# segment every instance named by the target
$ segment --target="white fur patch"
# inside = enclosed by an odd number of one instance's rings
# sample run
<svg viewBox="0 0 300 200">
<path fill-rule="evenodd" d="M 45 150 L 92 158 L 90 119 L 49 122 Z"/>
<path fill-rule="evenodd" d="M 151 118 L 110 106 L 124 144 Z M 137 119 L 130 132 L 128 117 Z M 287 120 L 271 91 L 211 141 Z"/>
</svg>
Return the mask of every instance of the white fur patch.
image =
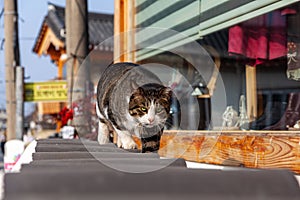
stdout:
<svg viewBox="0 0 300 200">
<path fill-rule="evenodd" d="M 158 120 L 154 118 L 156 118 L 155 110 L 155 106 L 153 101 L 151 101 L 151 104 L 149 109 L 148 112 L 139 119 L 142 124 L 148 124 L 150 123 L 149 120 L 150 119 L 154 120 L 153 124 L 154 122 L 154 125 L 156 120 Z"/>
<path fill-rule="evenodd" d="M 106 108 L 104 108 L 104 114 L 105 116 L 102 115 L 99 108 L 98 103 L 97 101 L 96 106 L 96 113 L 98 117 L 98 118 L 102 119 L 106 119 L 104 118 L 108 119 L 107 110 L 108 110 L 106 106 Z"/>
<path fill-rule="evenodd" d="M 127 96 L 126 99 L 127 104 L 129 104 L 130 100 L 130 98 L 131 97 Z"/>
<path fill-rule="evenodd" d="M 108 118 L 108 107 L 105 107 L 104 110 L 104 115 L 107 120 Z"/>
<path fill-rule="evenodd" d="M 98 102 L 96 102 L 96 113 L 99 119 L 100 118 L 104 118 L 101 114 L 99 109 Z"/>
<path fill-rule="evenodd" d="M 135 149 L 137 146 L 132 137 L 128 131 L 122 131 L 113 126 L 118 135 L 118 141 L 117 143 L 118 147 L 121 147 L 125 149 Z"/>
<path fill-rule="evenodd" d="M 107 125 L 99 121 L 98 124 L 98 135 L 97 139 L 100 145 L 101 144 L 105 144 L 109 143 L 109 131 Z"/>
<path fill-rule="evenodd" d="M 135 127 L 136 121 L 135 123 L 135 118 L 133 117 L 128 113 L 126 113 L 126 120 L 124 121 L 125 123 L 125 127 L 129 130 L 133 130 Z"/>
</svg>

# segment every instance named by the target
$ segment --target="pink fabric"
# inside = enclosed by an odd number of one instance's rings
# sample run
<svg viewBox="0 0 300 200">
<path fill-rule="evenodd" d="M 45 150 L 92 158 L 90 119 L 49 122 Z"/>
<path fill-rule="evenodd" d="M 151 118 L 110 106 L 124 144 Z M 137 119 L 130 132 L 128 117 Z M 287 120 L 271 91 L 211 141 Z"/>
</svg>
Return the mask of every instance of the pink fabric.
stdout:
<svg viewBox="0 0 300 200">
<path fill-rule="evenodd" d="M 285 56 L 287 52 L 286 47 L 287 42 L 286 35 L 286 20 L 279 10 L 265 15 L 259 16 L 235 26 L 234 26 L 229 29 L 229 37 L 228 52 L 231 54 L 235 54 L 242 55 L 248 58 L 253 62 L 249 64 L 254 65 L 260 64 L 265 61 Z"/>
</svg>

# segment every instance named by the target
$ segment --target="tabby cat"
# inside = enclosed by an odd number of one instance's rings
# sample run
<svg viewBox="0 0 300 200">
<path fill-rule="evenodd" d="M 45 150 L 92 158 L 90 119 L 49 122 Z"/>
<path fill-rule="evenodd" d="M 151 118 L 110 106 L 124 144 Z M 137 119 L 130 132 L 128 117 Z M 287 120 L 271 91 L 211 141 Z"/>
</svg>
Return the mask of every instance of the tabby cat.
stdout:
<svg viewBox="0 0 300 200">
<path fill-rule="evenodd" d="M 133 149 L 137 147 L 132 137 L 134 135 L 141 139 L 142 147 L 142 152 L 153 151 L 158 150 L 160 140 L 164 127 L 166 121 L 169 115 L 172 92 L 170 88 L 163 86 L 158 77 L 138 64 L 128 63 L 118 63 L 110 65 L 103 73 L 98 83 L 97 90 L 97 103 L 96 110 L 99 118 L 98 141 L 101 145 L 109 142 L 110 134 L 116 132 L 118 136 L 117 146 L 126 149 Z"/>
</svg>

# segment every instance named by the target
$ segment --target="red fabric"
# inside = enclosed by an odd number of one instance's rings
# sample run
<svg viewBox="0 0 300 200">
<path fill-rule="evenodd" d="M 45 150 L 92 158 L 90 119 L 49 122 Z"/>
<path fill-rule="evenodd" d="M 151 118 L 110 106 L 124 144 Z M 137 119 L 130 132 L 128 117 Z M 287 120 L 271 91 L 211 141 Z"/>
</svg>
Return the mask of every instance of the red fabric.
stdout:
<svg viewBox="0 0 300 200">
<path fill-rule="evenodd" d="M 59 114 L 61 118 L 62 123 L 62 127 L 66 125 L 67 125 L 67 123 L 69 119 L 72 120 L 73 118 L 73 110 L 71 109 L 66 108 L 68 107 L 64 107 L 59 113 Z"/>
<path fill-rule="evenodd" d="M 242 55 L 248 58 L 252 61 L 251 65 L 255 65 L 260 64 L 265 61 L 285 56 L 287 52 L 286 47 L 287 40 L 286 37 L 286 21 L 285 16 L 282 15 L 280 11 L 275 11 L 265 15 L 259 16 L 235 26 L 231 27 L 229 30 L 229 36 L 228 53 Z"/>
</svg>

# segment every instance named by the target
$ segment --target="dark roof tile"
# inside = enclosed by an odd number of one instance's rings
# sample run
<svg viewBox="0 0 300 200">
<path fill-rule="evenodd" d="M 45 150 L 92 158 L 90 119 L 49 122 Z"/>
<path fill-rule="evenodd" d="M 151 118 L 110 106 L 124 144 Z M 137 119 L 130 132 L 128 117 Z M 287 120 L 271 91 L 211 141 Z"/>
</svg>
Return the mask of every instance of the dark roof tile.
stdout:
<svg viewBox="0 0 300 200">
<path fill-rule="evenodd" d="M 99 45 L 98 48 L 107 50 L 112 51 L 113 47 L 113 40 L 106 40 L 113 36 L 113 29 L 114 25 L 113 24 L 114 20 L 113 18 L 113 14 L 94 13 L 88 12 L 88 20 L 89 40 L 90 46 L 95 46 Z M 33 50 L 36 52 L 41 40 L 41 38 L 43 35 L 43 28 L 46 24 L 53 31 L 57 38 L 64 42 L 65 41 L 65 37 L 63 33 L 65 32 L 65 8 L 54 4 L 48 3 L 48 13 L 45 17 L 37 39 L 36 40 Z"/>
</svg>

